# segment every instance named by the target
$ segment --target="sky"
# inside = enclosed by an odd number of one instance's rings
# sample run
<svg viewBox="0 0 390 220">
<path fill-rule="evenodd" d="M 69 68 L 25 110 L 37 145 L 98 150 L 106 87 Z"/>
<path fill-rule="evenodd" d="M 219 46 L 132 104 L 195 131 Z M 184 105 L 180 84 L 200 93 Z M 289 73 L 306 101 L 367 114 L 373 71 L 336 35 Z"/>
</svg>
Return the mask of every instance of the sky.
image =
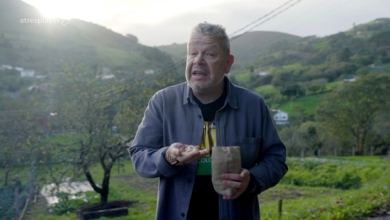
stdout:
<svg viewBox="0 0 390 220">
<path fill-rule="evenodd" d="M 369 22 L 378 18 L 390 17 L 390 0 L 195 0 L 75 0 L 22 0 L 25 2 L 38 8 L 45 16 L 66 19 L 76 18 L 101 25 L 124 35 L 129 33 L 137 36 L 139 43 L 150 46 L 169 45 L 173 43 L 185 43 L 193 26 L 201 22 L 216 23 L 225 27 L 229 36 L 249 24 L 257 20 L 284 4 L 284 6 L 264 19 L 257 21 L 244 32 L 255 25 L 259 25 L 251 31 L 274 31 L 287 33 L 304 37 L 314 35 L 321 37 L 348 30 L 355 25 Z M 279 12 L 279 14 L 260 25 L 260 23 Z M 281 11 L 290 6 L 289 10 Z"/>
</svg>

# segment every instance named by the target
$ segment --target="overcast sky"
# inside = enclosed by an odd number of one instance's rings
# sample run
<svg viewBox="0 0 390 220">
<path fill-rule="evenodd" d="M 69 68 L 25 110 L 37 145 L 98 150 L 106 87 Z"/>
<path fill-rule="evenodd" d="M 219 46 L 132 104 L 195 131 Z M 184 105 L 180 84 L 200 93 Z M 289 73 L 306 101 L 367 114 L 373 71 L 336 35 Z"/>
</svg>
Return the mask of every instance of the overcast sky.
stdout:
<svg viewBox="0 0 390 220">
<path fill-rule="evenodd" d="M 222 24 L 226 29 L 229 35 L 263 16 L 285 3 L 289 2 L 283 9 L 295 3 L 292 7 L 254 29 L 255 30 L 277 31 L 302 36 L 307 36 L 311 35 L 324 36 L 347 30 L 353 26 L 371 21 L 377 18 L 390 17 L 390 0 L 266 0 L 145 0 L 23 0 L 39 9 L 47 16 L 59 18 L 75 18 L 99 24 L 119 33 L 124 34 L 130 33 L 138 37 L 140 43 L 151 46 L 155 46 L 186 42 L 191 28 L 198 23 L 205 22 Z M 254 24 L 259 24 L 262 20 Z"/>
</svg>

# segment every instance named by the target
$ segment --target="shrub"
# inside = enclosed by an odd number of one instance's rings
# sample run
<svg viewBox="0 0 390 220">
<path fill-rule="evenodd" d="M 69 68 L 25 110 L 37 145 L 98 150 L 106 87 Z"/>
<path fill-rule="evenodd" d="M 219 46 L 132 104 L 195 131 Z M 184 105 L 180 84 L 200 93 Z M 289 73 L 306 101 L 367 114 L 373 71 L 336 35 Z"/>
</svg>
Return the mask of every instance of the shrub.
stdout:
<svg viewBox="0 0 390 220">
<path fill-rule="evenodd" d="M 366 178 L 365 176 L 370 174 L 363 172 L 358 172 L 358 167 L 348 164 L 338 164 L 328 163 L 326 164 L 318 161 L 308 160 L 293 160 L 287 162 L 289 167 L 289 171 L 286 175 L 281 182 L 287 184 L 299 186 L 324 187 L 336 188 L 343 189 L 356 189 L 361 187 L 362 183 L 362 179 L 361 175 Z M 374 176 L 380 174 L 376 172 L 369 178 L 374 178 Z"/>
</svg>

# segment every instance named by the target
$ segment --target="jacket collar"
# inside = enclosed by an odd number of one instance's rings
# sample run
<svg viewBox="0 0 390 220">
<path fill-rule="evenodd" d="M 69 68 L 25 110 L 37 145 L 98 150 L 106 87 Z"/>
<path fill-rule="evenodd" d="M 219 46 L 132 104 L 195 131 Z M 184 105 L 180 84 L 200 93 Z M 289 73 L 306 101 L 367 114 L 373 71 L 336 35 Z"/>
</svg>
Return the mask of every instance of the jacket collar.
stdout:
<svg viewBox="0 0 390 220">
<path fill-rule="evenodd" d="M 225 76 L 224 79 L 225 86 L 227 87 L 227 95 L 226 99 L 225 104 L 228 104 L 231 108 L 236 109 L 238 108 L 237 101 L 237 93 L 235 85 L 231 82 L 227 76 Z M 195 104 L 195 102 L 193 98 L 193 93 L 191 88 L 188 83 L 185 83 L 183 95 L 183 105 L 191 103 L 191 104 Z"/>
</svg>

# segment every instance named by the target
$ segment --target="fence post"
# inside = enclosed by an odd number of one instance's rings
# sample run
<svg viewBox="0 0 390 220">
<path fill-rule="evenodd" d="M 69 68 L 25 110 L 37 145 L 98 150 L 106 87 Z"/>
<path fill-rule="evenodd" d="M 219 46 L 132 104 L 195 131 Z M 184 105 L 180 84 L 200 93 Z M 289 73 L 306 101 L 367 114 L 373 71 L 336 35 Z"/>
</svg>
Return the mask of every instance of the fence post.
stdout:
<svg viewBox="0 0 390 220">
<path fill-rule="evenodd" d="M 280 199 L 279 198 L 278 205 L 278 219 L 280 220 L 282 217 L 282 201 L 284 200 Z"/>
<path fill-rule="evenodd" d="M 14 191 L 14 197 L 15 195 L 14 204 L 14 217 L 15 219 L 19 219 L 20 208 L 19 207 L 19 194 L 20 196 L 21 185 L 22 185 L 18 175 L 15 175 L 13 179 L 15 183 L 14 186 L 15 186 Z"/>
<path fill-rule="evenodd" d="M 352 147 L 352 156 L 355 156 L 355 147 Z"/>
</svg>

